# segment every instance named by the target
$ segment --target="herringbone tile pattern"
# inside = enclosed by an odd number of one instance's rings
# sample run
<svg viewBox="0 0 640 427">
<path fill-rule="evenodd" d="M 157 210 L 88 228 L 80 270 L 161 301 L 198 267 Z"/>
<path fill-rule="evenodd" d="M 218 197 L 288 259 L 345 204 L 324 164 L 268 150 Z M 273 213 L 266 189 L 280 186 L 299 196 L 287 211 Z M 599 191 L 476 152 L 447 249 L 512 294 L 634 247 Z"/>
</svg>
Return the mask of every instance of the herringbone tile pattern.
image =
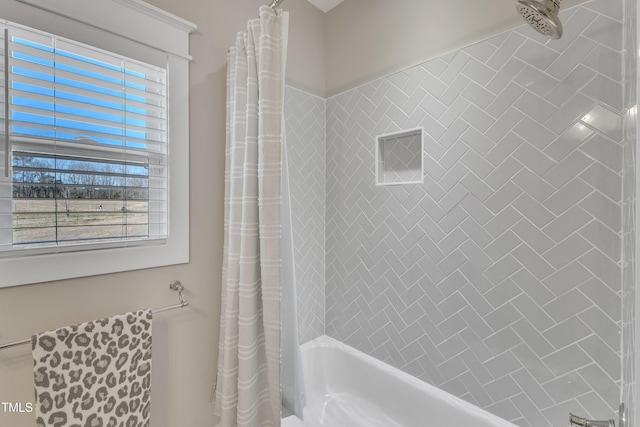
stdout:
<svg viewBox="0 0 640 427">
<path fill-rule="evenodd" d="M 622 0 L 597 0 L 563 12 L 565 35 L 558 41 L 549 41 L 522 27 L 330 98 L 327 102 L 326 213 L 326 333 L 524 427 L 565 426 L 569 411 L 597 418 L 614 418 L 620 392 L 622 143 L 623 137 Z M 425 130 L 425 184 L 375 186 L 375 136 L 422 126 Z"/>
<path fill-rule="evenodd" d="M 625 124 L 623 175 L 623 197 L 622 201 L 623 213 L 623 248 L 622 311 L 622 380 L 623 384 L 622 393 L 622 402 L 626 404 L 627 420 L 633 420 L 636 415 L 635 376 L 636 346 L 635 334 L 636 310 L 635 306 L 636 294 L 636 219 L 636 149 L 637 133 L 636 129 L 637 117 L 637 79 L 638 73 L 636 56 L 632 54 L 625 55 L 626 77 L 625 88 L 626 96 L 627 120 Z M 625 25 L 624 30 L 626 52 L 637 52 L 638 47 L 637 34 L 637 2 L 633 0 L 624 0 L 625 8 Z M 636 421 L 630 421 L 632 426 Z"/>
<path fill-rule="evenodd" d="M 325 265 L 324 261 L 325 227 L 325 125 L 325 100 L 293 88 L 287 86 L 285 90 L 285 115 L 288 163 L 289 167 L 296 281 L 297 285 L 298 318 L 300 341 L 303 343 L 324 334 L 325 302 Z"/>
</svg>

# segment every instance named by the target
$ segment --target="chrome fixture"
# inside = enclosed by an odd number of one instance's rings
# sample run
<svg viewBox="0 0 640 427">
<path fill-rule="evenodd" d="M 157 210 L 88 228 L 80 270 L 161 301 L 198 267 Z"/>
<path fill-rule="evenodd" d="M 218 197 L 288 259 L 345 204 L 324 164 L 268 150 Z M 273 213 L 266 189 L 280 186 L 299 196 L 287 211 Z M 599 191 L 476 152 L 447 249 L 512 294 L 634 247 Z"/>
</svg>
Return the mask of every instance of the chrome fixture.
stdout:
<svg viewBox="0 0 640 427">
<path fill-rule="evenodd" d="M 185 289 L 183 285 L 177 280 L 173 280 L 169 286 L 171 290 L 178 292 L 179 303 L 172 305 L 154 309 L 151 310 L 153 315 L 163 312 L 176 309 L 183 308 L 189 306 L 189 302 L 184 299 L 182 293 Z M 22 345 L 31 343 L 31 338 L 14 342 L 0 345 L 0 350 L 2 350 Z"/>
<path fill-rule="evenodd" d="M 269 7 L 273 9 L 278 8 L 280 5 L 284 0 L 274 0 L 270 3 Z"/>
<path fill-rule="evenodd" d="M 627 412 L 624 403 L 620 403 L 619 408 L 619 427 L 627 427 Z"/>
<path fill-rule="evenodd" d="M 558 17 L 561 0 L 518 0 L 516 7 L 518 11 L 523 17 L 535 30 L 548 37 L 554 39 L 559 39 L 562 35 L 562 25 Z"/>
<path fill-rule="evenodd" d="M 583 427 L 615 427 L 615 422 L 613 419 L 605 420 L 590 420 L 570 414 L 570 424 L 573 425 Z"/>
</svg>

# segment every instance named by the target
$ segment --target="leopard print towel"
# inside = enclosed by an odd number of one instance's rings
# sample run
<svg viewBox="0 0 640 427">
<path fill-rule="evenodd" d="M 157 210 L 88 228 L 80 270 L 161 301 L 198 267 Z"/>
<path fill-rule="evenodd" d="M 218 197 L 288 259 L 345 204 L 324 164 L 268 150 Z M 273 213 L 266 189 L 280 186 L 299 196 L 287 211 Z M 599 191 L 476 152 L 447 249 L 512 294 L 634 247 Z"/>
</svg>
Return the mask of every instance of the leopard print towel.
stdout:
<svg viewBox="0 0 640 427">
<path fill-rule="evenodd" d="M 120 315 L 38 334 L 32 337 L 32 352 L 34 363 L 36 426 L 41 427 L 148 427 L 150 415 L 150 400 L 152 315 L 151 310 L 142 310 L 137 312 Z"/>
</svg>

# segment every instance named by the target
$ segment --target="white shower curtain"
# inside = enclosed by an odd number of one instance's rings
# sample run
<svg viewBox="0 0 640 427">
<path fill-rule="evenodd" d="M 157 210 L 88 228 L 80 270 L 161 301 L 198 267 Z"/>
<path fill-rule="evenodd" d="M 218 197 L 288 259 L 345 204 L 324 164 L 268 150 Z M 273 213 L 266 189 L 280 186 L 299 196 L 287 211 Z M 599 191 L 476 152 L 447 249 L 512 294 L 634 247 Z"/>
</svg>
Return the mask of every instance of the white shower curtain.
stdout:
<svg viewBox="0 0 640 427">
<path fill-rule="evenodd" d="M 282 96 L 284 83 L 285 32 L 283 14 L 263 5 L 260 9 L 260 18 L 249 21 L 247 32 L 238 34 L 235 47 L 229 49 L 227 93 L 227 137 L 225 183 L 225 233 L 222 281 L 222 303 L 218 366 L 215 394 L 215 409 L 222 427 L 249 426 L 280 426 L 281 389 L 280 384 L 281 202 L 281 157 L 284 132 Z"/>
</svg>

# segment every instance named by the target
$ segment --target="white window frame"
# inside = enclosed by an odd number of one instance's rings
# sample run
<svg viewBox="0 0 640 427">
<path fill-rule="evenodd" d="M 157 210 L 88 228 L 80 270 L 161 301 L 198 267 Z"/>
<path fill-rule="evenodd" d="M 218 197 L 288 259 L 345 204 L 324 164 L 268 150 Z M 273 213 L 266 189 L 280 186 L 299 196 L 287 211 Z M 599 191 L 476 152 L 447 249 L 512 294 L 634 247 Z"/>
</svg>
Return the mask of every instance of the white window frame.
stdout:
<svg viewBox="0 0 640 427">
<path fill-rule="evenodd" d="M 0 259 L 0 287 L 5 287 L 178 264 L 189 262 L 189 61 L 189 34 L 196 29 L 195 25 L 139 0 L 0 0 L 2 18 L 133 58 L 152 63 L 148 58 L 163 55 L 168 69 L 168 112 L 169 170 L 168 187 L 169 209 L 168 237 L 163 244 L 113 248 L 69 252 L 55 248 L 59 252 L 13 257 Z"/>
</svg>

